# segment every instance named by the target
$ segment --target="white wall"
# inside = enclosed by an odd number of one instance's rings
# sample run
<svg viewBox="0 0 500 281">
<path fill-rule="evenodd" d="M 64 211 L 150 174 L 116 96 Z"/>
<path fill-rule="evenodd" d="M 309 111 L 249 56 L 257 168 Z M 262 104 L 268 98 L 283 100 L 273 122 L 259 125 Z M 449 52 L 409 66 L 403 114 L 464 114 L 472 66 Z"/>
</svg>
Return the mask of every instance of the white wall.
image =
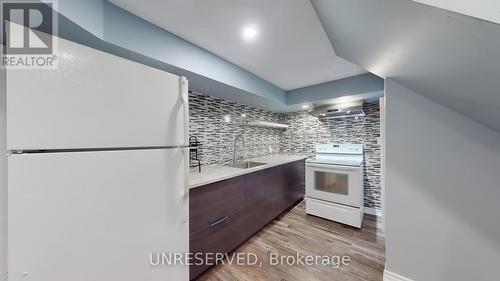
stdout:
<svg viewBox="0 0 500 281">
<path fill-rule="evenodd" d="M 0 280 L 6 280 L 6 270 L 7 248 L 7 172 L 7 158 L 4 156 L 6 152 L 5 150 L 6 146 L 6 109 L 5 105 L 6 99 L 6 87 L 5 70 L 0 69 Z"/>
<path fill-rule="evenodd" d="M 498 267 L 500 263 L 500 134 L 483 126 L 388 79 L 386 83 L 386 162 L 387 166 L 386 183 L 386 258 L 386 270 L 419 281 L 465 280 L 498 280 Z"/>
</svg>

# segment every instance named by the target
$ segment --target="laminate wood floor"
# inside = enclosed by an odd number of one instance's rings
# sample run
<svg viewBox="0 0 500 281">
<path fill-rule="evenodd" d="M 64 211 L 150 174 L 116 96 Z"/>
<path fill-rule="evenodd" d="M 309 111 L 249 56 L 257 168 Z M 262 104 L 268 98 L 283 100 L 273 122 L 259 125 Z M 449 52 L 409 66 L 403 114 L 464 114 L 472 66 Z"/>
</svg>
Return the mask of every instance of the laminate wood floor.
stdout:
<svg viewBox="0 0 500 281">
<path fill-rule="evenodd" d="M 198 280 L 230 280 L 247 281 L 270 280 L 290 281 L 337 280 L 382 280 L 385 258 L 385 239 L 381 227 L 381 221 L 375 216 L 365 215 L 362 228 L 358 229 L 306 214 L 304 201 L 293 209 L 276 219 L 235 250 L 236 253 L 253 253 L 257 255 L 260 264 L 252 265 L 220 264 L 201 276 Z M 350 265 L 346 265 L 336 268 L 331 265 L 306 265 L 302 264 L 290 265 L 270 265 L 271 260 L 270 253 L 276 253 L 281 256 L 289 255 L 296 256 L 298 252 L 301 255 L 342 256 L 346 255 L 350 257 Z"/>
</svg>

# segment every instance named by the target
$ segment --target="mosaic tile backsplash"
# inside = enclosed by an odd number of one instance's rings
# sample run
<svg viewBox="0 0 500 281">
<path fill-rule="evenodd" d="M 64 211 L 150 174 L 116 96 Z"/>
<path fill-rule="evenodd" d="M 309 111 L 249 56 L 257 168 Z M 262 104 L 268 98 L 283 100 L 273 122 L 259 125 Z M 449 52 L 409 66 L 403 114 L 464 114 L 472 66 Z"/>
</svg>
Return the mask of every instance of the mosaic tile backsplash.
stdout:
<svg viewBox="0 0 500 281">
<path fill-rule="evenodd" d="M 280 122 L 280 114 L 258 109 L 244 105 L 208 96 L 194 93 L 189 93 L 189 99 L 190 121 L 190 136 L 196 136 L 202 145 L 199 151 L 199 158 L 202 165 L 221 164 L 228 164 L 232 162 L 233 156 L 233 146 L 235 138 L 241 133 L 245 142 L 245 149 L 242 149 L 242 142 L 238 141 L 237 155 L 237 160 L 266 156 L 280 153 L 281 138 L 283 131 L 278 129 L 244 126 L 248 120 L 260 120 L 274 122 Z"/>
<path fill-rule="evenodd" d="M 199 151 L 199 155 L 202 165 L 222 164 L 222 165 L 231 163 L 233 158 L 233 144 L 236 137 L 241 134 L 245 142 L 245 149 L 242 149 L 243 141 L 238 141 L 236 158 L 239 160 L 260 157 L 277 154 L 301 154 L 314 155 L 314 144 L 331 142 L 346 143 L 363 143 L 365 153 L 364 170 L 365 207 L 373 208 L 377 210 L 381 210 L 380 173 L 380 148 L 376 141 L 380 134 L 380 117 L 379 106 L 377 102 L 364 104 L 366 117 L 333 119 L 321 121 L 304 111 L 291 113 L 274 113 L 229 101 L 195 93 L 189 93 L 190 106 L 190 135 L 198 138 L 202 145 Z M 252 120 L 258 120 L 283 123 L 291 126 L 286 130 L 245 126 L 246 122 Z"/>
</svg>

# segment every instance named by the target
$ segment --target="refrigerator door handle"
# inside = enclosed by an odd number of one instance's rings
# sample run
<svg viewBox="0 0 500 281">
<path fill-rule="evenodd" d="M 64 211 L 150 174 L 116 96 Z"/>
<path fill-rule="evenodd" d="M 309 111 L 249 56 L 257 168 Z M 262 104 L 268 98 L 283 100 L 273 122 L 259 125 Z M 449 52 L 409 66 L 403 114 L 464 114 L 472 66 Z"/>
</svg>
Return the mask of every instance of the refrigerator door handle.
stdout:
<svg viewBox="0 0 500 281">
<path fill-rule="evenodd" d="M 189 198 L 189 153 L 190 149 L 191 148 L 187 147 L 182 148 L 185 160 L 184 179 L 183 197 L 187 198 L 188 196 Z"/>
<path fill-rule="evenodd" d="M 184 182 L 183 186 L 182 195 L 182 199 L 187 201 L 189 198 L 189 151 L 189 147 L 182 147 L 181 149 L 183 153 L 184 157 L 185 167 L 184 166 L 183 182 Z M 187 223 L 188 221 L 188 210 L 184 210 L 182 218 L 182 222 Z M 189 203 L 185 205 L 189 206 Z"/>
<path fill-rule="evenodd" d="M 184 157 L 184 166 L 183 183 L 182 198 L 187 201 L 189 197 L 189 135 L 189 108 L 188 85 L 188 81 L 186 77 L 180 77 L 179 82 L 179 89 L 182 100 L 183 106 L 183 116 L 184 134 L 183 143 L 181 147 Z M 188 209 L 183 212 L 182 222 L 187 223 L 188 221 Z"/>
<path fill-rule="evenodd" d="M 180 77 L 180 90 L 183 104 L 184 124 L 184 138 L 183 145 L 187 146 L 188 145 L 189 133 L 189 108 L 188 87 L 188 82 L 186 77 Z"/>
</svg>

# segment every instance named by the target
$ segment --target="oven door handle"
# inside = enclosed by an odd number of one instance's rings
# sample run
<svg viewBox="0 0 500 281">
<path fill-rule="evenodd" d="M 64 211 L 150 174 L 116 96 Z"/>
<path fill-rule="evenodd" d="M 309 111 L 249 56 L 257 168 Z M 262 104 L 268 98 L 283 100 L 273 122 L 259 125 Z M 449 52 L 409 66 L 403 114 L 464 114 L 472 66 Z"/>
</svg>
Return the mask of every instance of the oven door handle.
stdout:
<svg viewBox="0 0 500 281">
<path fill-rule="evenodd" d="M 347 170 L 352 170 L 350 171 L 356 170 L 360 170 L 362 166 L 362 165 L 358 167 L 359 166 L 346 166 L 327 164 L 322 164 L 310 163 L 306 163 L 306 167 L 317 168 L 328 169 Z"/>
</svg>

